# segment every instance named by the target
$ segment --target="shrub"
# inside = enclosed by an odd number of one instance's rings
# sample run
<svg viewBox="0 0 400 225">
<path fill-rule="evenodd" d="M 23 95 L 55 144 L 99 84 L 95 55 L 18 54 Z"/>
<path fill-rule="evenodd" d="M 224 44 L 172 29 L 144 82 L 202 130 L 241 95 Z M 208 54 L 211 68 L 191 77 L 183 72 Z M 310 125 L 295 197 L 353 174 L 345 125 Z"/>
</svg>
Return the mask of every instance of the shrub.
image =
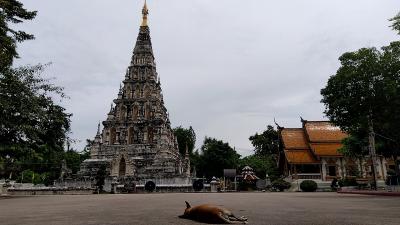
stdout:
<svg viewBox="0 0 400 225">
<path fill-rule="evenodd" d="M 358 186 L 358 184 L 355 178 L 346 178 L 339 180 L 339 182 L 338 183 L 340 187 L 353 186 Z"/>
<path fill-rule="evenodd" d="M 254 182 L 250 182 L 243 181 L 239 182 L 238 189 L 242 191 L 252 191 L 256 189 L 257 189 L 257 188 Z"/>
<path fill-rule="evenodd" d="M 107 169 L 106 165 L 101 165 L 101 166 L 97 172 L 95 179 L 96 181 L 96 185 L 99 193 L 103 192 L 103 187 L 105 183 L 105 179 L 107 174 L 106 168 Z"/>
<path fill-rule="evenodd" d="M 388 175 L 385 182 L 387 186 L 388 185 L 398 185 L 400 184 L 399 180 L 400 182 L 400 176 L 394 175 Z"/>
<path fill-rule="evenodd" d="M 289 189 L 291 186 L 292 185 L 288 182 L 282 179 L 278 179 L 272 182 L 272 187 L 280 191 L 284 191 L 285 189 Z"/>
<path fill-rule="evenodd" d="M 300 189 L 305 192 L 315 192 L 317 189 L 317 183 L 315 181 L 311 180 L 306 180 L 302 181 L 300 185 Z"/>
<path fill-rule="evenodd" d="M 387 175 L 394 176 L 392 175 L 396 175 L 396 171 L 392 169 L 388 169 L 387 171 Z"/>
<path fill-rule="evenodd" d="M 17 176 L 17 181 L 19 181 L 22 183 L 32 183 L 36 185 L 37 184 L 43 184 L 45 179 L 47 178 L 47 173 L 40 174 L 28 169 L 29 170 L 24 170 L 18 178 Z"/>
</svg>

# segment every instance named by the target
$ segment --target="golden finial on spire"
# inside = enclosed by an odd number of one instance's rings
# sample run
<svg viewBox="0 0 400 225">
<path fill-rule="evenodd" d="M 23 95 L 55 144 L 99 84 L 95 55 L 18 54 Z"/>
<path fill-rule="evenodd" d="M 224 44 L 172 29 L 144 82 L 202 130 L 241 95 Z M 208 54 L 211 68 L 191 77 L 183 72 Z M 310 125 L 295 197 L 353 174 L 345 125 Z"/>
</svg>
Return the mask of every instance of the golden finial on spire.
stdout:
<svg viewBox="0 0 400 225">
<path fill-rule="evenodd" d="M 142 15 L 143 17 L 141 26 L 148 26 L 147 23 L 147 15 L 149 14 L 148 11 L 147 4 L 146 0 L 145 1 L 142 11 Z"/>
</svg>

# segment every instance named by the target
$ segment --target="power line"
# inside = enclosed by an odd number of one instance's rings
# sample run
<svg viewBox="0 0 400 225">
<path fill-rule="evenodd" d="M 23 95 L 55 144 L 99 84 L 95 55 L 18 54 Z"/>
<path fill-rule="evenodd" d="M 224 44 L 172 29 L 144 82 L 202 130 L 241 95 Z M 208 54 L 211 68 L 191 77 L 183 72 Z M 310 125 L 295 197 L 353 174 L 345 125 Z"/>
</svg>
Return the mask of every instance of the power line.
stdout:
<svg viewBox="0 0 400 225">
<path fill-rule="evenodd" d="M 383 138 L 394 142 L 397 143 L 397 141 L 393 139 L 382 135 L 377 133 L 374 133 L 374 134 Z"/>
</svg>

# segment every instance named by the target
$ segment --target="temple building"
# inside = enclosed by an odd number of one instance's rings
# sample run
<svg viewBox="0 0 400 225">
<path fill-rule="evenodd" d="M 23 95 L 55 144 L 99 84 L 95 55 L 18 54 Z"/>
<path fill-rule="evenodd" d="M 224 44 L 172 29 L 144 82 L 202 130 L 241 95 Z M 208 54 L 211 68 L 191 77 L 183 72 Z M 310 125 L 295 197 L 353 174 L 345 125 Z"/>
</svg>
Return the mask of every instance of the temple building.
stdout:
<svg viewBox="0 0 400 225">
<path fill-rule="evenodd" d="M 322 182 L 329 181 L 329 182 L 335 178 L 354 178 L 368 180 L 372 180 L 372 165 L 370 157 L 360 158 L 352 158 L 346 157 L 338 151 L 342 146 L 342 140 L 348 136 L 337 127 L 326 121 L 309 121 L 301 119 L 302 124 L 302 128 L 290 128 L 278 127 L 279 134 L 281 142 L 279 158 L 279 167 L 285 176 L 293 180 L 306 179 L 318 180 Z M 387 170 L 390 166 L 384 157 L 378 156 L 376 160 L 376 171 L 378 183 L 383 184 L 386 177 Z"/>
<path fill-rule="evenodd" d="M 178 149 L 177 140 L 172 131 L 167 110 L 164 104 L 162 91 L 153 53 L 149 27 L 147 23 L 148 9 L 145 2 L 142 12 L 143 18 L 130 64 L 126 71 L 125 77 L 121 85 L 116 99 L 114 99 L 105 121 L 102 122 L 103 128 L 98 125 L 97 133 L 90 149 L 90 158 L 82 163 L 80 176 L 95 176 L 100 167 L 105 166 L 109 176 L 117 178 L 128 177 L 138 180 L 180 178 L 187 179 L 190 175 L 190 164 L 188 154 L 181 156 Z"/>
</svg>

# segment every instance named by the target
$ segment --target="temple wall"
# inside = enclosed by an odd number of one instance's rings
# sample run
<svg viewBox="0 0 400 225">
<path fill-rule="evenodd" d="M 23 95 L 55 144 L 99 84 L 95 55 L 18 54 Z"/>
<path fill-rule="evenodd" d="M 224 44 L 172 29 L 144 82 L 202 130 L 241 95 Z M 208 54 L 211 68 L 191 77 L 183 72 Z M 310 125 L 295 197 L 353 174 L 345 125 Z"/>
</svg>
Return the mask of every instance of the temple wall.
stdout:
<svg viewBox="0 0 400 225">
<path fill-rule="evenodd" d="M 367 158 L 352 160 L 356 164 L 354 165 L 357 169 L 359 174 L 359 177 L 363 178 L 367 178 L 372 176 L 371 175 L 370 167 L 367 162 L 369 159 L 367 156 Z M 349 160 L 350 159 L 341 158 L 337 158 L 336 163 L 336 171 L 337 177 L 341 178 L 346 177 L 351 177 L 353 176 L 349 170 L 347 169 L 348 167 L 348 162 L 345 162 Z M 378 180 L 382 180 L 386 179 L 387 167 L 386 169 L 387 164 L 386 159 L 383 157 L 377 157 L 376 164 L 376 168 L 377 178 Z M 327 160 L 329 158 L 321 158 L 322 180 L 330 180 L 328 179 Z"/>
</svg>

